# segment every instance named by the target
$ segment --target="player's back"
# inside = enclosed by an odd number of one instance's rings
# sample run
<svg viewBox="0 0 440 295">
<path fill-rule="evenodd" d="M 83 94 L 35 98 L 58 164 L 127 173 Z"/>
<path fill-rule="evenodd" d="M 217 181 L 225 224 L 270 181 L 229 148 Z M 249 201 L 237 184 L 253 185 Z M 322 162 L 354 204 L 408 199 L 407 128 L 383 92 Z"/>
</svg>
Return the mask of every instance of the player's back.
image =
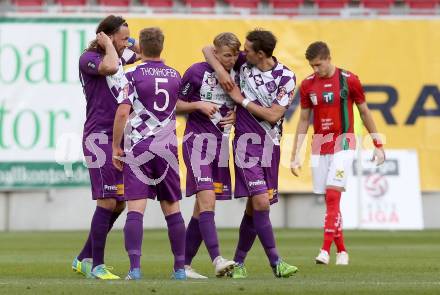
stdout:
<svg viewBox="0 0 440 295">
<path fill-rule="evenodd" d="M 127 77 L 133 87 L 135 99 L 133 105 L 133 110 L 142 106 L 136 105 L 140 103 L 147 113 L 155 117 L 160 123 L 174 116 L 180 84 L 180 74 L 174 69 L 164 64 L 163 61 L 149 61 L 140 64 L 133 70 L 127 72 Z"/>
</svg>

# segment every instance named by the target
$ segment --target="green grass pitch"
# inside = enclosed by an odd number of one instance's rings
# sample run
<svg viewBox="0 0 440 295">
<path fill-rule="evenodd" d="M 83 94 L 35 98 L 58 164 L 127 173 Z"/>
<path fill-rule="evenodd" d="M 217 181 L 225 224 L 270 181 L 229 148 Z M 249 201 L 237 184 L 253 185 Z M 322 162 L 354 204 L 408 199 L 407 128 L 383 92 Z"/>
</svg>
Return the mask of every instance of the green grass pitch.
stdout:
<svg viewBox="0 0 440 295">
<path fill-rule="evenodd" d="M 286 261 L 299 267 L 300 271 L 294 277 L 287 279 L 275 279 L 269 267 L 267 259 L 258 240 L 251 251 L 246 262 L 249 278 L 244 280 L 218 279 L 213 276 L 213 268 L 203 245 L 193 264 L 200 273 L 209 275 L 210 279 L 202 281 L 193 280 L 178 282 L 170 280 L 172 261 L 166 230 L 147 230 L 144 234 L 142 265 L 144 279 L 138 282 L 128 281 L 100 281 L 88 279 L 72 272 L 70 266 L 72 259 L 80 249 L 86 237 L 86 232 L 32 232 L 0 233 L 0 294 L 191 294 L 334 294 L 440 294 L 440 231 L 431 230 L 408 232 L 346 231 L 345 235 L 351 261 L 350 266 L 335 266 L 333 253 L 330 266 L 314 265 L 314 258 L 321 244 L 322 230 L 275 230 L 279 252 Z M 114 273 L 124 277 L 128 269 L 128 261 L 123 244 L 123 235 L 121 231 L 115 231 L 110 234 L 106 251 L 106 264 L 114 267 Z M 232 258 L 236 243 L 238 230 L 219 230 L 220 245 L 223 256 Z"/>
</svg>

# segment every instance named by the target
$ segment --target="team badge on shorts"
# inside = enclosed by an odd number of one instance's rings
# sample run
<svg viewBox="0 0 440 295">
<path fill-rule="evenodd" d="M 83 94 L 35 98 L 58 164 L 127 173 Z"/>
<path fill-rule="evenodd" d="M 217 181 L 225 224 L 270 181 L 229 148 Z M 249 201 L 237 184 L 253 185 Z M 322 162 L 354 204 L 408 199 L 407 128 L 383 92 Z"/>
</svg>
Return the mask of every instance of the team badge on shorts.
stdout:
<svg viewBox="0 0 440 295">
<path fill-rule="evenodd" d="M 344 172 L 345 174 L 344 170 L 339 170 L 337 169 L 335 173 L 335 178 L 338 179 L 343 179 L 344 177 Z"/>
</svg>

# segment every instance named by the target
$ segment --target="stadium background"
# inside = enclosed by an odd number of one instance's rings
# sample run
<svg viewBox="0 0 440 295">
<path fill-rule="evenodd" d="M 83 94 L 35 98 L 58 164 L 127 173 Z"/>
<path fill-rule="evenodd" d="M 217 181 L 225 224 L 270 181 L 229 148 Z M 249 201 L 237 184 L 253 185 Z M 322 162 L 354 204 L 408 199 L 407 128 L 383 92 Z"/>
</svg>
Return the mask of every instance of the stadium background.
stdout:
<svg viewBox="0 0 440 295">
<path fill-rule="evenodd" d="M 31 6 L 23 5 L 23 1 L 2 2 L 2 15 L 0 19 L 0 83 L 2 90 L 0 98 L 0 212 L 4 212 L 0 221 L 0 230 L 87 229 L 93 208 L 89 195 L 87 170 L 81 165 L 80 141 L 85 105 L 81 89 L 77 76 L 77 60 L 82 50 L 93 37 L 99 18 L 109 13 L 122 14 L 128 21 L 132 36 L 136 37 L 140 29 L 147 26 L 159 26 L 164 30 L 166 37 L 163 59 L 182 73 L 193 63 L 202 60 L 201 47 L 210 43 L 215 35 L 223 31 L 233 31 L 244 41 L 245 33 L 255 27 L 262 27 L 274 31 L 279 41 L 274 55 L 296 73 L 299 82 L 311 72 L 303 54 L 309 43 L 319 39 L 329 43 L 334 63 L 359 75 L 367 93 L 367 98 L 379 129 L 386 137 L 386 149 L 417 150 L 425 228 L 440 228 L 440 222 L 434 210 L 440 205 L 440 132 L 437 126 L 440 114 L 439 70 L 440 32 L 439 8 L 435 1 L 426 1 L 428 5 L 414 8 L 412 1 L 380 1 L 379 8 L 369 8 L 367 1 L 326 1 L 340 3 L 343 7 L 322 5 L 321 1 L 307 1 L 292 8 L 276 8 L 271 1 L 256 1 L 257 6 L 239 7 L 232 2 L 215 2 L 212 8 L 200 8 L 178 1 L 171 2 L 173 6 L 157 8 L 138 2 L 120 6 L 123 1 L 109 2 L 91 2 L 84 6 L 61 6 L 62 1 L 31 1 Z M 282 163 L 279 189 L 283 196 L 272 212 L 275 227 L 321 227 L 324 208 L 322 200 L 311 194 L 310 168 L 305 164 L 302 177 L 296 180 L 288 170 L 292 142 L 298 116 L 295 104 L 287 114 L 282 150 Z M 237 227 L 244 204 L 242 200 L 219 204 L 216 220 L 220 227 Z M 164 227 L 165 223 L 156 204 L 150 203 L 145 220 L 145 227 Z M 183 201 L 184 218 L 189 219 L 193 199 Z M 411 179 L 402 181 L 401 193 L 405 194 L 405 182 L 419 182 L 416 170 Z M 64 169 L 73 161 L 73 174 L 67 179 Z M 364 153 L 368 153 L 371 143 L 367 138 L 364 144 Z M 179 133 L 183 131 L 184 119 L 180 118 Z M 185 169 L 181 166 L 181 177 L 185 178 Z M 122 227 L 122 218 L 115 227 Z M 166 13 L 155 14 L 155 10 Z"/>
</svg>

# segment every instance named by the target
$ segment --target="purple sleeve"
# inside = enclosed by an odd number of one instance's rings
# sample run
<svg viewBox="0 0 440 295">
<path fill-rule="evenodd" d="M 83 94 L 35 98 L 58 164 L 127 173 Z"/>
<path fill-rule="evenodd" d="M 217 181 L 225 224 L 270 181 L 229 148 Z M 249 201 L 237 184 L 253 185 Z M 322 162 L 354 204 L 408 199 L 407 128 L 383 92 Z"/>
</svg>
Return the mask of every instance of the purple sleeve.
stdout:
<svg viewBox="0 0 440 295">
<path fill-rule="evenodd" d="M 179 98 L 180 99 L 184 101 L 190 101 L 193 95 L 200 87 L 200 83 L 197 82 L 197 77 L 198 77 L 195 64 L 186 71 L 182 78 L 180 83 Z"/>
<path fill-rule="evenodd" d="M 136 53 L 133 51 L 129 49 L 125 49 L 123 53 L 121 58 L 122 62 L 123 65 L 132 64 L 135 62 L 136 62 Z"/>
<path fill-rule="evenodd" d="M 240 51 L 238 58 L 235 64 L 233 69 L 237 72 L 238 72 L 243 64 L 247 62 L 245 53 L 242 51 Z"/>
<path fill-rule="evenodd" d="M 87 74 L 92 75 L 99 75 L 99 71 L 98 73 L 99 66 L 102 61 L 102 56 L 98 52 L 88 51 L 87 51 L 80 57 L 79 66 L 80 71 Z"/>
<path fill-rule="evenodd" d="M 135 88 L 133 76 L 134 71 L 130 71 L 125 74 L 125 75 L 128 81 L 128 84 L 125 86 L 123 90 L 124 94 L 123 99 L 119 104 L 124 104 L 133 105 L 134 95 L 134 86 Z"/>
<path fill-rule="evenodd" d="M 296 79 L 293 73 L 291 72 L 287 72 L 287 75 L 282 77 L 276 93 L 277 94 L 276 99 L 273 100 L 273 103 L 275 103 L 281 106 L 288 108 L 292 102 L 294 97 L 294 92 L 296 84 Z"/>
</svg>

